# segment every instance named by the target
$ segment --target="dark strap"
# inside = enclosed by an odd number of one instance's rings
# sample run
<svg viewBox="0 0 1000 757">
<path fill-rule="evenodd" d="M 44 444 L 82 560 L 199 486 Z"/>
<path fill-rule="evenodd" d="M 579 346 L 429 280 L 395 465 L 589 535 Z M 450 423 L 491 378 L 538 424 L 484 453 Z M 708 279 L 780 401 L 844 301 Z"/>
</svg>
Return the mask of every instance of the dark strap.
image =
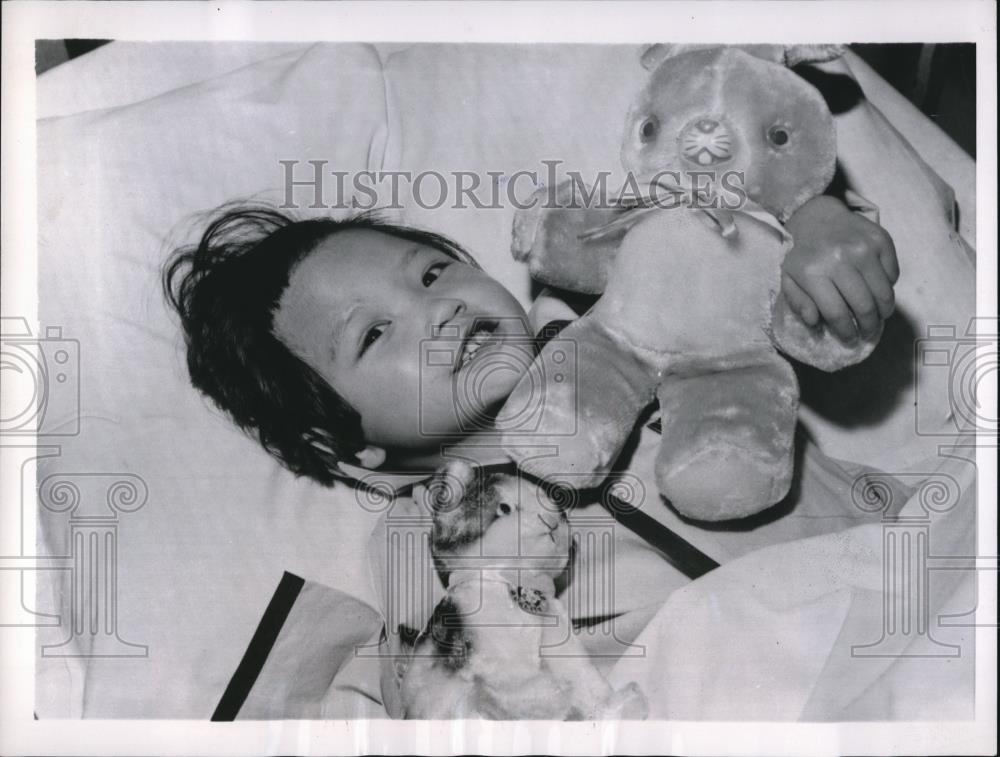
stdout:
<svg viewBox="0 0 1000 757">
<path fill-rule="evenodd" d="M 233 721 L 239 712 L 257 679 L 304 584 L 304 579 L 285 571 L 263 615 L 243 657 L 225 690 L 212 716 L 210 721 Z"/>
<path fill-rule="evenodd" d="M 569 320 L 554 320 L 544 325 L 535 338 L 535 346 L 536 352 L 540 352 L 547 342 L 559 334 L 565 327 L 572 322 Z"/>
<path fill-rule="evenodd" d="M 669 562 L 689 578 L 696 579 L 719 567 L 719 563 L 701 551 L 681 536 L 657 520 L 630 504 L 609 493 L 601 497 L 602 503 L 615 520 L 630 530 L 659 552 Z"/>
</svg>

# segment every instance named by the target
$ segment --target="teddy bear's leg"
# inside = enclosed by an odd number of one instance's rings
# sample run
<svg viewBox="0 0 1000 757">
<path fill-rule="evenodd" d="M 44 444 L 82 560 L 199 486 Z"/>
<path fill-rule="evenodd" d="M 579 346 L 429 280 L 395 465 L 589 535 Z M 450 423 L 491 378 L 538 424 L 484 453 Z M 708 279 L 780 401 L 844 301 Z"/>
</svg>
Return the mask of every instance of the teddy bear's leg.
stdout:
<svg viewBox="0 0 1000 757">
<path fill-rule="evenodd" d="M 625 209 L 611 206 L 607 199 L 597 196 L 593 191 L 572 181 L 565 181 L 555 187 L 542 187 L 533 194 L 531 207 L 518 211 L 514 218 L 512 252 L 516 260 L 528 263 L 532 277 L 542 283 L 586 294 L 599 294 L 604 290 L 608 267 L 615 257 L 626 229 L 593 239 L 581 240 L 581 234 L 603 226 L 621 216 Z"/>
<path fill-rule="evenodd" d="M 662 422 L 662 440 L 655 470 L 660 491 L 683 515 L 700 520 L 713 521 L 744 517 L 760 511 L 783 499 L 790 486 L 793 463 L 793 439 L 798 403 L 798 389 L 793 370 L 784 359 L 772 351 L 751 365 L 690 375 L 668 377 L 658 388 Z"/>
<path fill-rule="evenodd" d="M 568 326 L 555 338 L 548 342 L 513 391 L 497 418 L 497 425 L 502 431 L 505 450 L 525 471 L 546 480 L 576 488 L 586 488 L 598 485 L 608 473 L 632 431 L 637 417 L 653 400 L 658 377 L 654 370 L 632 353 L 626 352 L 610 333 L 591 316 L 585 316 Z"/>
</svg>

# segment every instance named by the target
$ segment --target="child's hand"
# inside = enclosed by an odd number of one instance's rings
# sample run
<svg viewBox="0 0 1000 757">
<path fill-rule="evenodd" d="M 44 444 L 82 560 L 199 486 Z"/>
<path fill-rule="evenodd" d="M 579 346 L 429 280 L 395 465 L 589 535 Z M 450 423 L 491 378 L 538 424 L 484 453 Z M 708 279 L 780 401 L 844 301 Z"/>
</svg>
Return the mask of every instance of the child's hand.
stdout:
<svg viewBox="0 0 1000 757">
<path fill-rule="evenodd" d="M 873 334 L 882 320 L 887 319 L 894 309 L 893 285 L 900 275 L 893 241 L 884 229 L 848 209 L 841 201 L 829 196 L 820 196 L 806 203 L 788 220 L 787 228 L 794 238 L 793 247 L 783 262 L 782 289 L 792 309 L 811 327 L 824 320 L 837 336 L 846 341 Z"/>
</svg>

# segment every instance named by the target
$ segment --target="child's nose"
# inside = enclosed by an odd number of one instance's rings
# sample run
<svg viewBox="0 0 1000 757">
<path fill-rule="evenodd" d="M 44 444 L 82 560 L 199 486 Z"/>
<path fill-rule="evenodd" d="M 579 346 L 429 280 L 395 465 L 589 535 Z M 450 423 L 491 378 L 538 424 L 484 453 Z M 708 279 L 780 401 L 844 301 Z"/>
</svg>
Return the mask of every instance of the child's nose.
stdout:
<svg viewBox="0 0 1000 757">
<path fill-rule="evenodd" d="M 430 308 L 430 323 L 433 336 L 448 336 L 448 334 L 441 333 L 444 326 L 450 321 L 463 313 L 466 308 L 464 301 L 452 298 L 444 299 L 438 298 L 432 301 Z"/>
</svg>

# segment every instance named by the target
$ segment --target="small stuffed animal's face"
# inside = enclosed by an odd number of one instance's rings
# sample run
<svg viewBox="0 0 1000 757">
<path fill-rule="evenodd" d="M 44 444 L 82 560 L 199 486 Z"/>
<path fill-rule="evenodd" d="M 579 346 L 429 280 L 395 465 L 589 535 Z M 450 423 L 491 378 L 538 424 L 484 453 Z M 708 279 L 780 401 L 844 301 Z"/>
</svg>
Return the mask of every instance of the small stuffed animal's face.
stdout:
<svg viewBox="0 0 1000 757">
<path fill-rule="evenodd" d="M 439 566 L 452 571 L 446 596 L 438 603 L 403 670 L 399 693 L 408 719 L 483 718 L 511 720 L 646 717 L 646 699 L 633 683 L 616 692 L 592 665 L 574 634 L 566 607 L 555 597 L 553 578 L 567 566 L 569 555 L 567 519 L 544 488 L 516 474 L 485 470 L 457 460 L 444 465 L 427 485 L 414 488 L 414 499 L 428 504 L 433 514 L 432 549 Z M 566 656 L 548 657 L 541 650 L 560 643 Z"/>
<path fill-rule="evenodd" d="M 446 572 L 461 566 L 464 558 L 483 558 L 482 569 L 514 570 L 531 569 L 554 576 L 565 568 L 569 554 L 568 528 L 565 515 L 541 487 L 512 473 L 486 471 L 456 460 L 435 473 L 424 494 L 415 490 L 415 496 L 429 496 L 433 513 L 432 550 L 440 568 Z"/>
<path fill-rule="evenodd" d="M 628 114 L 622 152 L 623 166 L 634 175 L 641 187 L 662 172 L 670 172 L 668 178 L 685 186 L 709 187 L 717 196 L 739 191 L 783 220 L 807 200 L 823 191 L 833 177 L 836 155 L 835 130 L 830 112 L 818 90 L 783 65 L 731 48 L 713 48 L 667 58 L 658 67 Z"/>
</svg>

